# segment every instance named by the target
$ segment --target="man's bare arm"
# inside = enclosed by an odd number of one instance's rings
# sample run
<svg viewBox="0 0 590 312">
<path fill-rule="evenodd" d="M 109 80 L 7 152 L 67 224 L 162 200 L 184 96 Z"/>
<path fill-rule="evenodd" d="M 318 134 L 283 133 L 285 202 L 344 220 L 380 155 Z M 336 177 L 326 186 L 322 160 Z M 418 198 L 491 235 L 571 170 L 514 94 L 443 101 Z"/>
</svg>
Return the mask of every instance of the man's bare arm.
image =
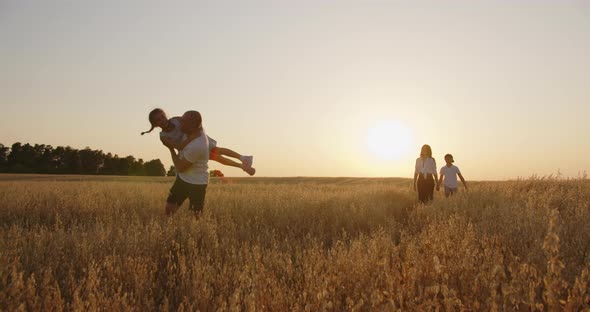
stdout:
<svg viewBox="0 0 590 312">
<path fill-rule="evenodd" d="M 187 169 L 191 167 L 192 163 L 184 159 L 180 159 L 175 149 L 170 147 L 169 148 L 169 149 L 175 168 L 177 172 L 183 172 L 187 170 Z"/>
</svg>

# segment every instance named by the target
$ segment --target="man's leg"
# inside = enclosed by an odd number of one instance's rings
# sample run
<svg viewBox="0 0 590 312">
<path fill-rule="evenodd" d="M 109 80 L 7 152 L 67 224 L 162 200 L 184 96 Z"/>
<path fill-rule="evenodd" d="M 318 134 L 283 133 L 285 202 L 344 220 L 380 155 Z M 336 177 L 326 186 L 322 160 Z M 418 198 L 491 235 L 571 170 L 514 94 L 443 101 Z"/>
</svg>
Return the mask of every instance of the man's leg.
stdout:
<svg viewBox="0 0 590 312">
<path fill-rule="evenodd" d="M 173 214 L 178 210 L 179 206 L 177 203 L 175 203 L 167 202 L 165 208 L 165 214 L 169 216 Z"/>
<path fill-rule="evenodd" d="M 205 185 L 192 185 L 191 187 L 191 191 L 189 195 L 190 207 L 188 208 L 196 214 L 200 214 L 202 211 L 204 207 L 206 194 L 207 184 L 203 184 Z"/>
<path fill-rule="evenodd" d="M 171 187 L 165 208 L 166 215 L 170 215 L 174 214 L 186 199 L 188 195 L 187 183 L 182 180 L 177 176 L 176 179 L 172 187 Z"/>
</svg>

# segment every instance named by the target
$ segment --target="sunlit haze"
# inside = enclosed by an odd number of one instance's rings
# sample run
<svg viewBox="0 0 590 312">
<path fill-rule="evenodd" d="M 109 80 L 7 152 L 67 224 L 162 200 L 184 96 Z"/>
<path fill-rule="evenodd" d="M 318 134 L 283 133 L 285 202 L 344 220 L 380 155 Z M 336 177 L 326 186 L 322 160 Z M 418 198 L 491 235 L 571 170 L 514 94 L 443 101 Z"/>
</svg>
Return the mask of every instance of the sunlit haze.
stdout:
<svg viewBox="0 0 590 312">
<path fill-rule="evenodd" d="M 465 178 L 475 180 L 502 179 L 559 173 L 571 177 L 589 169 L 590 97 L 590 1 L 282 1 L 0 1 L 0 143 L 24 142 L 98 149 L 122 156 L 131 155 L 146 160 L 160 158 L 168 168 L 172 163 L 167 149 L 159 142 L 157 131 L 140 137 L 149 127 L 148 111 L 159 106 L 172 117 L 193 109 L 202 113 L 207 132 L 222 146 L 253 156 L 258 176 L 412 176 L 414 162 L 423 144 L 430 144 L 440 168 L 445 153 L 452 153 Z M 243 172 L 210 162 L 210 166 L 232 176 L 247 176 Z"/>
</svg>

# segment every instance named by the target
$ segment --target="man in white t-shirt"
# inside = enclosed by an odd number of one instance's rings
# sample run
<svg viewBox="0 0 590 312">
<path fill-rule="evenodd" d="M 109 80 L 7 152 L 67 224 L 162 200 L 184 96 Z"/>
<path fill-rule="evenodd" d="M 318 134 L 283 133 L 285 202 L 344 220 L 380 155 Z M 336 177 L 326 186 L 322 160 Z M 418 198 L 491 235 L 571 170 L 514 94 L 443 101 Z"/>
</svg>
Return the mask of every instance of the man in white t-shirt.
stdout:
<svg viewBox="0 0 590 312">
<path fill-rule="evenodd" d="M 197 138 L 193 140 L 177 153 L 172 145 L 168 146 L 177 172 L 177 177 L 170 191 L 165 210 L 168 215 L 174 213 L 188 197 L 190 203 L 189 209 L 198 215 L 203 210 L 206 192 L 209 179 L 208 167 L 209 153 L 209 144 L 207 136 L 204 131 L 202 125 L 202 118 L 199 112 L 195 111 L 188 111 L 182 116 L 180 126 L 185 135 L 191 135 L 200 134 Z"/>
<path fill-rule="evenodd" d="M 444 182 L 445 196 L 448 197 L 452 195 L 457 192 L 458 186 L 457 176 L 460 178 L 466 190 L 467 188 L 466 183 L 458 167 L 453 165 L 454 161 L 453 157 L 450 153 L 445 156 L 446 165 L 440 169 L 440 176 L 438 185 L 441 185 L 444 177 Z M 437 186 L 437 191 L 439 188 Z"/>
</svg>

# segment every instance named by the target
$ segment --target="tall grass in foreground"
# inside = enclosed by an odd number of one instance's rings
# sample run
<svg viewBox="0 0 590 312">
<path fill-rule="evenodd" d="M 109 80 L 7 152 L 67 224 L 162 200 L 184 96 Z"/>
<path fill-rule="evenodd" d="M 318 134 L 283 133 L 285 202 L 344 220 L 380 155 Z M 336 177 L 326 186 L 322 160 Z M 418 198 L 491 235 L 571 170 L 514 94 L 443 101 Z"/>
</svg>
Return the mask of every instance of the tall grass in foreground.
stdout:
<svg viewBox="0 0 590 312">
<path fill-rule="evenodd" d="M 415 206 L 415 194 L 407 188 L 384 183 L 328 184 L 315 183 L 210 185 L 204 218 L 197 220 L 184 208 L 171 218 L 164 217 L 163 205 L 170 185 L 161 183 L 99 182 L 0 182 L 0 310 L 174 310 L 291 311 L 448 310 L 577 310 L 590 308 L 590 182 L 586 180 L 532 180 L 479 184 L 470 191 L 447 200 L 438 198 L 430 207 Z"/>
</svg>

